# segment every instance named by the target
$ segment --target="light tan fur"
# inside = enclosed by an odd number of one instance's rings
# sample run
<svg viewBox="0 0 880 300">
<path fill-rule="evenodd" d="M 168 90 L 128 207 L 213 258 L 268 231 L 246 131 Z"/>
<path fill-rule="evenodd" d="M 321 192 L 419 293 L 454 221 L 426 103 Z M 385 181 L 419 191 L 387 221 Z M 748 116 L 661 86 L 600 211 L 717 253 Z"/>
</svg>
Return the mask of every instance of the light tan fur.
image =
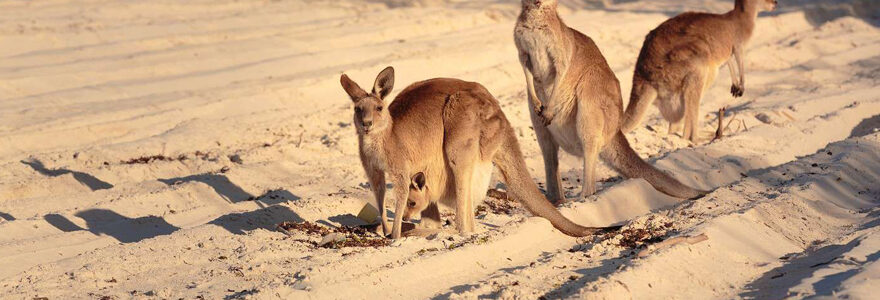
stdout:
<svg viewBox="0 0 880 300">
<path fill-rule="evenodd" d="M 548 220 L 563 233 L 573 236 L 584 236 L 594 234 L 602 229 L 577 225 L 563 216 L 543 196 L 528 173 L 513 130 L 495 98 L 481 84 L 446 78 L 432 79 L 415 83 L 404 89 L 386 109 L 383 99 L 393 87 L 393 70 L 389 67 L 382 71 L 377 78 L 372 93 L 367 93 L 345 75 L 341 76 L 341 84 L 355 104 L 354 124 L 357 129 L 362 162 L 382 212 L 383 225 L 386 221 L 384 209 L 385 176 L 387 172 L 394 187 L 395 218 L 391 232 L 393 239 L 400 238 L 412 174 L 424 173 L 422 186 L 428 186 L 428 197 L 433 200 L 419 208 L 411 207 L 410 211 L 420 213 L 427 227 L 439 228 L 440 217 L 437 202 L 443 198 L 455 208 L 457 230 L 462 233 L 474 232 L 474 205 L 485 196 L 493 163 L 498 167 L 512 197 L 523 203 L 530 212 Z"/>
<path fill-rule="evenodd" d="M 696 198 L 706 193 L 686 186 L 643 161 L 632 149 L 620 129 L 620 119 L 623 114 L 619 83 L 597 46 L 589 37 L 565 25 L 558 15 L 556 0 L 523 0 L 521 13 L 515 28 L 514 35 L 521 63 L 525 74 L 532 121 L 544 159 L 549 199 L 559 202 L 564 200 L 558 168 L 558 152 L 560 147 L 567 152 L 584 159 L 582 198 L 595 193 L 595 167 L 600 156 L 625 176 L 644 178 L 661 192 L 680 198 Z"/>
<path fill-rule="evenodd" d="M 687 12 L 667 20 L 647 35 L 636 63 L 630 100 L 627 107 L 622 127 L 622 132 L 629 132 L 637 126 L 646 114 L 649 106 L 655 99 L 662 116 L 670 123 L 669 134 L 677 133 L 683 124 L 683 137 L 692 141 L 697 139 L 700 100 L 704 92 L 713 82 L 720 66 L 726 62 L 732 79 L 731 94 L 735 97 L 743 96 L 744 89 L 744 57 L 743 50 L 751 37 L 758 12 L 775 9 L 777 0 L 736 0 L 734 9 L 725 14 L 716 14 Z"/>
</svg>

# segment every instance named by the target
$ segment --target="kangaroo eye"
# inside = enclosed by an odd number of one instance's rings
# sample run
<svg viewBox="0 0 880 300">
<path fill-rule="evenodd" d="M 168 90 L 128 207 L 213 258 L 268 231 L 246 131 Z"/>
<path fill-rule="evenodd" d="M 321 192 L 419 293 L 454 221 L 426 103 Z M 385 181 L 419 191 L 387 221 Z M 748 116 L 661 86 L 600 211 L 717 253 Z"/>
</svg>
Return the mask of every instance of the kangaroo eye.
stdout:
<svg viewBox="0 0 880 300">
<path fill-rule="evenodd" d="M 383 107 L 381 106 L 377 106 L 376 109 L 377 111 L 381 112 L 383 109 Z"/>
<path fill-rule="evenodd" d="M 358 107 L 355 107 L 355 112 L 359 114 L 362 112 L 362 108 Z"/>
<path fill-rule="evenodd" d="M 416 205 L 417 204 L 413 201 L 409 201 L 408 204 L 409 207 L 415 207 Z"/>
</svg>

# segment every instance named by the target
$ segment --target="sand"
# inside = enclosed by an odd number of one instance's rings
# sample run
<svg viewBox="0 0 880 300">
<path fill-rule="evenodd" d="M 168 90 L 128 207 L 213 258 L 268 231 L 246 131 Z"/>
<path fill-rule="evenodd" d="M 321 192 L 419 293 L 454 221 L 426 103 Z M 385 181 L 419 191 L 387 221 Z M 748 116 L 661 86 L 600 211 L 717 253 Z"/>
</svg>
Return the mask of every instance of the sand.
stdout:
<svg viewBox="0 0 880 300">
<path fill-rule="evenodd" d="M 626 180 L 602 164 L 600 191 L 594 196 L 580 199 L 581 160 L 564 154 L 560 162 L 569 201 L 560 210 L 583 225 L 624 224 L 623 233 L 579 239 L 563 236 L 546 221 L 516 209 L 480 213 L 476 234 L 403 239 L 382 247 L 316 248 L 322 236 L 278 231 L 277 223 L 306 221 L 329 227 L 363 224 L 354 216 L 373 199 L 359 162 L 350 101 L 337 82 L 343 72 L 366 85 L 388 64 L 396 68 L 395 94 L 411 82 L 436 77 L 453 77 L 483 83 L 498 99 L 517 132 L 532 177 L 544 184 L 543 163 L 528 116 L 523 79 L 511 36 L 519 1 L 359 1 L 182 1 L 0 1 L 0 295 L 3 299 L 254 298 L 564 298 L 870 298 L 880 292 L 880 131 L 880 7 L 873 1 L 781 1 L 779 10 L 761 15 L 747 52 L 745 96 L 734 99 L 729 93 L 730 78 L 723 69 L 701 104 L 700 140 L 694 144 L 668 133 L 655 107 L 644 124 L 626 136 L 640 155 L 686 184 L 715 191 L 700 200 L 684 202 L 662 195 L 641 179 Z M 560 1 L 563 20 L 594 39 L 619 78 L 627 102 L 633 66 L 645 34 L 667 18 L 686 10 L 725 12 L 733 1 L 599 1 Z M 661 248 L 641 258 L 636 254 L 649 244 L 672 238 L 704 234 L 708 241 Z M 726 120 L 734 120 L 722 139 L 711 142 L 720 107 L 728 107 Z"/>
</svg>

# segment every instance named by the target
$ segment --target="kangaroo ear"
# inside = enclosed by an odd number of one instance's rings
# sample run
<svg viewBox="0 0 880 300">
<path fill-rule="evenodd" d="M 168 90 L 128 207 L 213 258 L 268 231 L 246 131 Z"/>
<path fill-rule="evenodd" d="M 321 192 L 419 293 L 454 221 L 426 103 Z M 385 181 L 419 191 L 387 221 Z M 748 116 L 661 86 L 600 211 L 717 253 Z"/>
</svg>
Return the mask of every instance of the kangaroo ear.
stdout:
<svg viewBox="0 0 880 300">
<path fill-rule="evenodd" d="M 426 184 L 426 180 L 425 176 L 423 172 L 419 172 L 413 176 L 411 180 L 412 182 L 412 186 L 419 190 L 423 190 L 424 189 Z"/>
<path fill-rule="evenodd" d="M 372 92 L 375 95 L 384 100 L 385 97 L 392 91 L 394 83 L 394 68 L 389 66 L 379 73 L 374 84 Z"/>
<path fill-rule="evenodd" d="M 369 95 L 359 86 L 359 85 L 350 79 L 347 75 L 343 74 L 340 79 L 340 82 L 343 88 L 353 101 L 356 102 L 361 99 Z"/>
</svg>

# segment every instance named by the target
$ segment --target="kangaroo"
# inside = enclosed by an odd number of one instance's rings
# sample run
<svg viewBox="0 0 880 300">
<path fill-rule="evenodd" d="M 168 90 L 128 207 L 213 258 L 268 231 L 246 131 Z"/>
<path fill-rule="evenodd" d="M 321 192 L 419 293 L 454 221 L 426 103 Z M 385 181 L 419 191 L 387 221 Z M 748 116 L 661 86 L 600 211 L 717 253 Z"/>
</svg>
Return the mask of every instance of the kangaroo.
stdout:
<svg viewBox="0 0 880 300">
<path fill-rule="evenodd" d="M 600 156 L 619 172 L 630 178 L 639 177 L 645 179 L 661 192 L 675 197 L 693 199 L 707 193 L 686 186 L 643 161 L 632 149 L 620 129 L 620 120 L 623 113 L 619 82 L 596 45 L 589 37 L 565 25 L 557 14 L 557 0 L 523 0 L 521 13 L 515 26 L 514 37 L 525 76 L 531 120 L 544 158 L 548 197 L 557 203 L 564 200 L 558 167 L 558 152 L 560 147 L 567 152 L 584 159 L 582 198 L 595 193 L 595 166 Z"/>
<path fill-rule="evenodd" d="M 494 163 L 499 169 L 512 197 L 521 202 L 531 213 L 549 220 L 554 227 L 569 236 L 587 236 L 607 229 L 581 226 L 564 217 L 540 192 L 528 173 L 513 129 L 503 113 L 497 100 L 480 84 L 456 79 L 442 78 L 431 79 L 415 83 L 404 89 L 386 109 L 384 99 L 392 90 L 394 79 L 394 68 L 388 67 L 377 75 L 372 93 L 367 93 L 346 75 L 341 76 L 341 85 L 355 104 L 354 121 L 358 136 L 361 161 L 382 212 L 383 228 L 386 221 L 384 209 L 385 175 L 387 171 L 393 186 L 395 214 L 391 235 L 394 240 L 399 238 L 408 195 L 411 175 L 421 172 L 426 174 L 423 185 L 433 187 L 428 195 L 431 199 L 453 199 L 456 216 L 455 224 L 460 233 L 474 232 L 474 202 L 482 200 L 488 187 Z M 439 227 L 439 209 L 434 201 L 420 208 L 423 220 L 436 221 L 435 227 Z"/>
<path fill-rule="evenodd" d="M 689 12 L 684 13 L 665 21 L 647 35 L 638 57 L 634 72 L 630 101 L 627 107 L 622 127 L 623 132 L 629 132 L 638 125 L 652 102 L 658 98 L 657 105 L 664 119 L 670 122 L 669 134 L 677 133 L 681 128 L 681 122 L 683 118 L 683 137 L 693 142 L 697 139 L 700 100 L 704 91 L 713 83 L 720 66 L 726 62 L 729 68 L 732 84 L 730 91 L 735 98 L 744 94 L 744 56 L 743 51 L 753 32 L 757 15 L 761 11 L 772 11 L 777 5 L 777 0 L 736 0 L 734 9 L 724 14 L 716 14 Z"/>
</svg>

